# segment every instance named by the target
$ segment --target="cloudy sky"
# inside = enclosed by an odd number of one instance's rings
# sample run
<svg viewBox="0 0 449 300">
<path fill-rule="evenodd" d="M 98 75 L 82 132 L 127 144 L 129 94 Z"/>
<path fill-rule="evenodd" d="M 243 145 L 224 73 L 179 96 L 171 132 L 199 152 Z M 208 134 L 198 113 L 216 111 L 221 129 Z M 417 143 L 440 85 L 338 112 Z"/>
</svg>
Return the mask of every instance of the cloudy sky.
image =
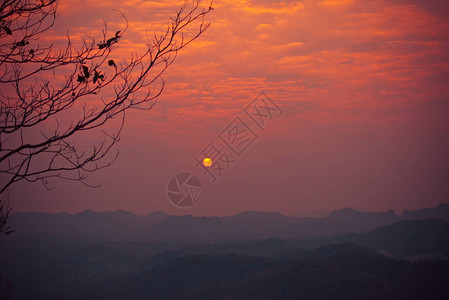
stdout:
<svg viewBox="0 0 449 300">
<path fill-rule="evenodd" d="M 179 53 L 175 62 L 165 74 L 166 87 L 152 111 L 134 111 L 128 114 L 121 140 L 117 146 L 121 155 L 113 165 L 90 176 L 89 182 L 102 185 L 95 190 L 75 182 L 51 180 L 52 191 L 46 191 L 41 184 L 18 184 L 11 189 L 15 197 L 11 204 L 16 211 L 78 212 L 85 209 L 102 210 L 125 209 L 142 215 L 160 209 L 172 214 L 229 215 L 245 210 L 278 211 L 290 215 L 317 209 L 350 207 L 362 210 L 415 209 L 449 201 L 449 5 L 446 0 L 320 0 L 284 1 L 219 0 L 206 19 L 212 25 L 200 38 Z M 72 37 L 99 36 L 104 19 L 113 31 L 121 26 L 122 20 L 114 8 L 122 11 L 128 19 L 129 28 L 121 42 L 120 59 L 126 60 L 132 52 L 143 51 L 146 36 L 162 30 L 179 5 L 180 1 L 98 0 L 60 0 L 56 26 L 47 35 L 47 39 L 63 39 L 68 29 Z M 167 200 L 166 191 L 170 178 L 180 172 L 194 173 L 202 183 L 203 191 L 200 201 L 189 209 L 178 209 Z M 218 137 L 237 116 L 259 136 L 238 158 Z M 214 182 L 193 160 L 212 141 L 234 161 Z M 242 111 L 263 91 L 284 112 L 265 123 L 264 132 Z"/>
</svg>

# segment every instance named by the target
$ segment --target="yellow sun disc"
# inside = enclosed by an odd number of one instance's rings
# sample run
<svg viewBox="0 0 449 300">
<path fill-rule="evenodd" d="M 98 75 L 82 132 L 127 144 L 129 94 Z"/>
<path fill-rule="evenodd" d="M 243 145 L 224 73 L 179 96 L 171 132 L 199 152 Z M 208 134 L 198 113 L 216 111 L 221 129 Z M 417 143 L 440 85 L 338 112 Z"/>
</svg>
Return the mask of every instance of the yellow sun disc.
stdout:
<svg viewBox="0 0 449 300">
<path fill-rule="evenodd" d="M 208 167 L 212 165 L 212 160 L 209 158 L 205 158 L 203 161 L 204 166 Z"/>
</svg>

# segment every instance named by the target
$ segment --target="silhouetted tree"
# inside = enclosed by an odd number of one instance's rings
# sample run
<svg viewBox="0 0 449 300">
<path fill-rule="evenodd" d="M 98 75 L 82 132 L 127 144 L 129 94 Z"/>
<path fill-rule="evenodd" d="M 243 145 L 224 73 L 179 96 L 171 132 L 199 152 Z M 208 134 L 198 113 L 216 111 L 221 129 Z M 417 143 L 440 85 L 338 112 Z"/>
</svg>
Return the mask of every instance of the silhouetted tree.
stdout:
<svg viewBox="0 0 449 300">
<path fill-rule="evenodd" d="M 10 196 L 9 193 L 4 193 L 0 195 L 0 239 L 5 235 L 12 234 L 13 230 L 7 223 L 8 218 L 11 212 L 11 209 L 9 205 L 9 200 Z"/>
<path fill-rule="evenodd" d="M 88 173 L 109 166 L 115 159 L 118 152 L 113 156 L 106 156 L 119 139 L 126 111 L 133 108 L 150 110 L 164 88 L 164 80 L 160 77 L 173 62 L 178 52 L 202 34 L 210 25 L 204 21 L 205 15 L 214 9 L 210 5 L 204 6 L 197 1 L 184 3 L 170 20 L 166 31 L 148 39 L 145 52 L 131 55 L 128 61 L 120 62 L 113 56 L 129 25 L 124 15 L 119 12 L 124 21 L 122 30 L 110 33 L 105 23 L 101 40 L 83 39 L 78 43 L 73 42 L 68 34 L 65 47 L 58 47 L 54 44 L 44 45 L 41 38 L 54 25 L 58 0 L 3 0 L 0 6 L 0 194 L 4 194 L 11 185 L 20 181 L 36 182 L 40 181 L 48 188 L 48 178 L 54 177 L 80 181 L 85 184 Z M 103 137 L 89 143 L 89 147 L 79 143 L 81 137 L 85 143 L 86 132 L 98 128 L 102 128 L 114 118 L 120 119 L 116 132 L 102 131 Z"/>
</svg>

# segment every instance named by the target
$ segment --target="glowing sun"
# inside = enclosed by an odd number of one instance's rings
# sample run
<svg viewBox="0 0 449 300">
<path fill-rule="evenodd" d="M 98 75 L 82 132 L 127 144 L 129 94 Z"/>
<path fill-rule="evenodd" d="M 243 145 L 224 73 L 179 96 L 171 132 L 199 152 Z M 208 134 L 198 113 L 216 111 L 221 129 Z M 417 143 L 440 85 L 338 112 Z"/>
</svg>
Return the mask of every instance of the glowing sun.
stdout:
<svg viewBox="0 0 449 300">
<path fill-rule="evenodd" d="M 209 158 L 205 158 L 203 161 L 204 166 L 209 167 L 212 165 L 212 160 Z"/>
</svg>

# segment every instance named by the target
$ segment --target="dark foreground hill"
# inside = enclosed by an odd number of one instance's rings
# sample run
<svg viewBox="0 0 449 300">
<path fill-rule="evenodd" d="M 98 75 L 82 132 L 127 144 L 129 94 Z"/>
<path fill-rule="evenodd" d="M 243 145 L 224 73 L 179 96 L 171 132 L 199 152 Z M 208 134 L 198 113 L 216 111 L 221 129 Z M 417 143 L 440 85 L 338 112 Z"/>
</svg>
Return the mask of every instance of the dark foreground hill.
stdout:
<svg viewBox="0 0 449 300">
<path fill-rule="evenodd" d="M 100 293 L 90 292 L 97 299 L 446 299 L 449 294 L 449 262 L 438 262 L 412 263 L 393 259 L 379 254 L 370 249 L 350 244 L 335 244 L 300 253 L 297 258 L 288 260 L 231 254 L 220 256 L 196 255 L 180 257 L 157 265 L 137 274 L 122 277 L 102 284 L 114 288 L 102 289 Z"/>
<path fill-rule="evenodd" d="M 13 278 L 0 277 L 0 299 L 147 299 L 151 300 L 178 299 L 378 299 L 446 299 L 449 294 L 449 261 L 439 261 L 411 262 L 388 257 L 368 248 L 346 243 L 328 245 L 309 250 L 303 249 L 291 250 L 289 255 L 259 256 L 240 254 L 208 255 L 204 254 L 174 255 L 171 258 L 168 252 L 154 261 L 155 255 L 133 261 L 130 257 L 126 258 L 123 251 L 98 247 L 90 249 L 89 261 L 73 261 L 69 264 L 60 261 L 60 257 L 56 255 L 54 264 L 45 264 L 40 268 L 28 268 L 23 265 L 22 276 L 28 276 L 28 280 L 24 282 Z M 102 265 L 98 256 L 106 256 L 109 263 Z"/>
</svg>

